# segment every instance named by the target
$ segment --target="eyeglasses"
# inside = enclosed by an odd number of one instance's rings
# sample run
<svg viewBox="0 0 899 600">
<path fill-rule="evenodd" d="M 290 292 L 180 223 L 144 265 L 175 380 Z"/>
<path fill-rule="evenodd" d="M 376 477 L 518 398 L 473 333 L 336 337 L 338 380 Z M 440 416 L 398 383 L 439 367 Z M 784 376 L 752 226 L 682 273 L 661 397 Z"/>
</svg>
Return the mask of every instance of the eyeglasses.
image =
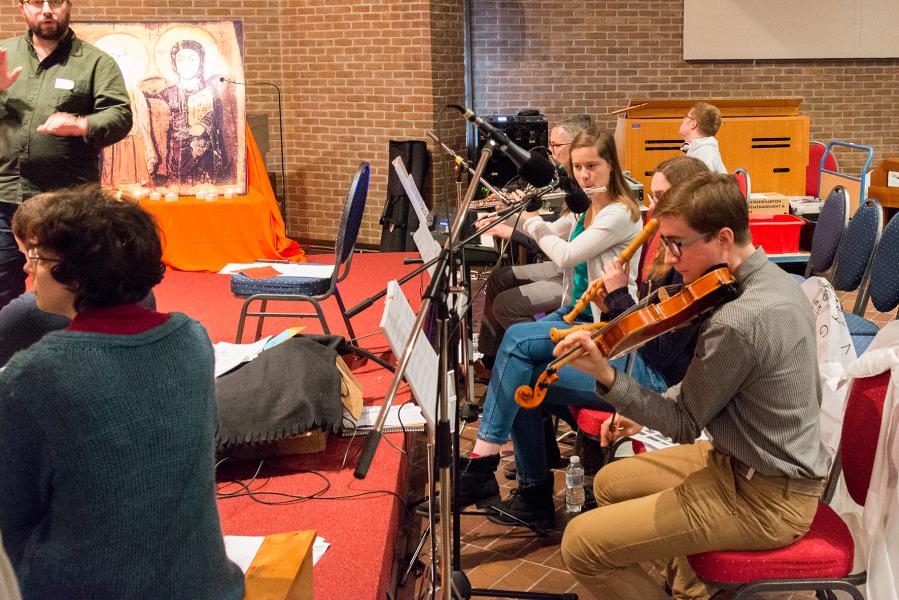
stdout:
<svg viewBox="0 0 899 600">
<path fill-rule="evenodd" d="M 675 257 L 680 258 L 682 255 L 682 249 L 702 239 L 710 237 L 715 234 L 707 232 L 708 233 L 702 233 L 683 240 L 673 240 L 661 235 L 659 237 L 660 240 L 671 253 Z"/>
<path fill-rule="evenodd" d="M 552 142 L 548 144 L 550 151 L 555 152 L 556 149 L 571 145 L 571 143 L 552 143 Z"/>
<path fill-rule="evenodd" d="M 60 259 L 55 258 L 51 258 L 40 256 L 35 248 L 27 250 L 26 256 L 28 261 L 36 264 L 42 261 L 45 262 L 60 262 Z"/>
<path fill-rule="evenodd" d="M 49 5 L 51 9 L 57 9 L 70 0 L 20 0 L 21 4 L 26 4 L 33 9 L 38 10 L 42 9 L 45 3 Z"/>
</svg>

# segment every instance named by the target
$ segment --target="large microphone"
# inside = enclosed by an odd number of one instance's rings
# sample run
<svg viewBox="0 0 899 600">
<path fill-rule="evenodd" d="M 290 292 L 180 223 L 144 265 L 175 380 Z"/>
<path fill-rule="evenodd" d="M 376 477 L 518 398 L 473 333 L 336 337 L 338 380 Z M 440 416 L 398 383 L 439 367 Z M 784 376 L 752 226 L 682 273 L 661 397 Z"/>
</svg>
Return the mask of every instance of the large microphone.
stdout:
<svg viewBox="0 0 899 600">
<path fill-rule="evenodd" d="M 516 165 L 520 177 L 535 187 L 544 187 L 553 180 L 555 170 L 551 162 L 546 158 L 537 153 L 530 152 L 513 143 L 504 132 L 481 118 L 472 110 L 455 104 L 451 104 L 447 106 L 458 109 L 466 119 L 471 122 L 491 141 Z"/>
</svg>

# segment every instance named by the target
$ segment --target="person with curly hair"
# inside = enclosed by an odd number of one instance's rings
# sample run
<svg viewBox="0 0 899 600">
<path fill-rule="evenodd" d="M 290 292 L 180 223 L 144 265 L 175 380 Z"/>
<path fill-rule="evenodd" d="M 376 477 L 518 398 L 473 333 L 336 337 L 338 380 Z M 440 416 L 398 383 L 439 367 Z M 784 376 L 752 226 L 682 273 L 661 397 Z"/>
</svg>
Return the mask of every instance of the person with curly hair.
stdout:
<svg viewBox="0 0 899 600">
<path fill-rule="evenodd" d="M 117 200 L 95 185 L 41 194 L 24 203 L 13 219 L 13 233 L 27 259 L 25 270 L 32 277 L 37 306 L 44 311 L 70 318 L 72 323 L 13 356 L 0 375 L 0 531 L 24 597 L 36 599 L 182 597 L 198 599 L 240 599 L 244 593 L 242 571 L 227 559 L 215 501 L 214 434 L 217 419 L 214 392 L 212 347 L 204 327 L 184 314 L 155 312 L 137 304 L 164 275 L 158 228 L 152 217 L 133 202 Z"/>
</svg>

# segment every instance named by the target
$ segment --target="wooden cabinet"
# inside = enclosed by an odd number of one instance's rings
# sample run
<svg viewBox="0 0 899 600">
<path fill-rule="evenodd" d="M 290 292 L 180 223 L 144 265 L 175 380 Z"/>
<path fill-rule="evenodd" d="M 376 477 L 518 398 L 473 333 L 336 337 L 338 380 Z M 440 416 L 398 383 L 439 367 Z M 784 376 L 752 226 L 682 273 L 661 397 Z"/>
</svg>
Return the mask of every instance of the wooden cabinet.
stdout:
<svg viewBox="0 0 899 600">
<path fill-rule="evenodd" d="M 886 158 L 880 163 L 876 169 L 872 171 L 870 185 L 867 191 L 867 196 L 879 200 L 883 208 L 899 208 L 899 187 L 888 187 L 888 174 L 890 171 L 899 172 L 899 158 Z"/>
<path fill-rule="evenodd" d="M 804 194 L 809 142 L 809 117 L 799 114 L 800 98 L 773 98 L 769 99 L 709 99 L 705 101 L 718 107 L 722 111 L 723 124 L 716 136 L 724 164 L 730 172 L 742 167 L 750 173 L 753 192 L 779 192 L 787 196 Z M 698 100 L 680 99 L 651 100 L 636 99 L 631 101 L 628 109 L 620 115 L 616 129 L 616 144 L 622 166 L 649 189 L 650 180 L 657 164 L 666 159 L 680 155 L 683 141 L 677 133 L 683 117 Z"/>
</svg>

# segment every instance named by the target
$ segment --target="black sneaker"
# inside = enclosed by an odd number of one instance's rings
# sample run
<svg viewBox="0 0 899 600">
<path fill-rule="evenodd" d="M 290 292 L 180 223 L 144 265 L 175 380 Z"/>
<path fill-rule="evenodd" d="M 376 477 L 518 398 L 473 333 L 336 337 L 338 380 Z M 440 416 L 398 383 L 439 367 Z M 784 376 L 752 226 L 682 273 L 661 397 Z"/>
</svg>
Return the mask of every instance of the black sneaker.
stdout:
<svg viewBox="0 0 899 600">
<path fill-rule="evenodd" d="M 488 519 L 495 523 L 512 526 L 517 525 L 523 525 L 541 529 L 552 529 L 555 525 L 555 505 L 552 494 L 554 481 L 550 478 L 544 483 L 533 485 L 520 486 L 512 490 L 508 499 L 504 501 L 494 508 L 488 511 Z"/>
<path fill-rule="evenodd" d="M 497 505 L 500 501 L 499 488 L 496 478 L 495 473 L 499 463 L 499 454 L 476 458 L 464 457 L 460 460 L 459 470 L 458 503 L 461 510 L 473 504 L 480 508 Z"/>
</svg>

